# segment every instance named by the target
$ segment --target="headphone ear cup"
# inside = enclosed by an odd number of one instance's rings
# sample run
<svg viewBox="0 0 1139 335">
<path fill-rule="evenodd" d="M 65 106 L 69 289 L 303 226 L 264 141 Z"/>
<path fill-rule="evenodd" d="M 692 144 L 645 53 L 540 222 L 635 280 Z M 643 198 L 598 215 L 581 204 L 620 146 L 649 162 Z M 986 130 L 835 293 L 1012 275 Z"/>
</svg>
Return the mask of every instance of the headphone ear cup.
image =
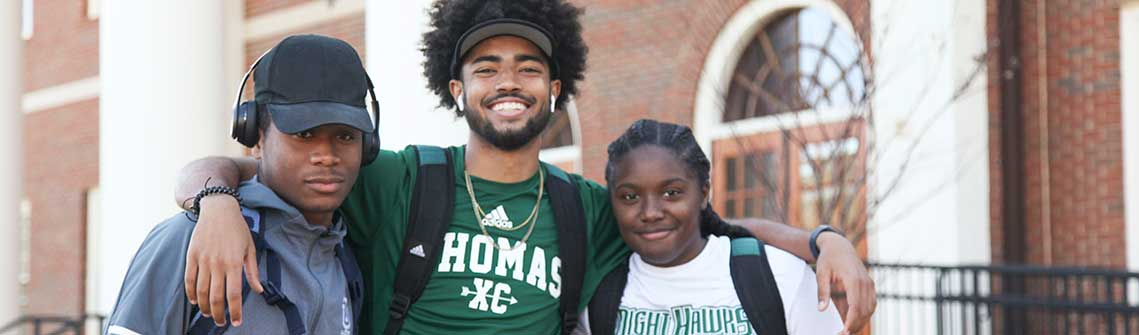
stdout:
<svg viewBox="0 0 1139 335">
<path fill-rule="evenodd" d="M 363 135 L 363 146 L 361 166 L 366 166 L 373 162 L 377 158 L 380 148 L 378 134 L 374 132 Z"/>
<path fill-rule="evenodd" d="M 256 101 L 246 101 L 235 107 L 233 124 L 231 131 L 231 136 L 244 146 L 251 148 L 255 146 L 259 140 L 259 134 L 257 124 L 257 111 L 258 107 Z"/>
</svg>

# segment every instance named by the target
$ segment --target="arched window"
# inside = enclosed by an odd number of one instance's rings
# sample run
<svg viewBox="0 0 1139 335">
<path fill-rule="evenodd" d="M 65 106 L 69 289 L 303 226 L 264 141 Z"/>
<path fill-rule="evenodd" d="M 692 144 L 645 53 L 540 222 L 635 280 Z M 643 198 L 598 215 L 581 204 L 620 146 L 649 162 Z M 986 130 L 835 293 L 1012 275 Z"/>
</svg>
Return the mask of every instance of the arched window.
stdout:
<svg viewBox="0 0 1139 335">
<path fill-rule="evenodd" d="M 725 102 L 723 121 L 727 122 L 765 116 L 819 109 L 850 109 L 865 101 L 866 88 L 861 47 L 853 34 L 838 25 L 827 12 L 812 7 L 786 11 L 773 19 L 757 33 L 741 55 L 733 73 Z"/>
<path fill-rule="evenodd" d="M 848 26 L 839 23 L 835 11 L 812 7 L 777 10 L 761 18 L 760 27 L 738 42 L 741 49 L 721 87 L 722 108 L 711 143 L 715 170 L 713 175 L 714 207 L 726 217 L 762 217 L 805 227 L 826 223 L 841 227 L 860 224 L 865 221 L 865 138 L 868 78 L 860 40 Z"/>
</svg>

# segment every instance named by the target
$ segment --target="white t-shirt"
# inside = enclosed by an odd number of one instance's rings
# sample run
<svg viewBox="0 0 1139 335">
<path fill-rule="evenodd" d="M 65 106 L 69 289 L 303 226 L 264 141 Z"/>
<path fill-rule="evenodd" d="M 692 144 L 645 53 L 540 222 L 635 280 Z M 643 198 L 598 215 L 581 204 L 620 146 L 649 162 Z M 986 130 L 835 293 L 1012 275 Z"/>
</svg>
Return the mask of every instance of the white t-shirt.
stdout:
<svg viewBox="0 0 1139 335">
<path fill-rule="evenodd" d="M 708 243 L 698 256 L 688 263 L 668 268 L 657 267 L 646 263 L 636 253 L 630 257 L 628 280 L 620 305 L 620 313 L 617 320 L 616 334 L 756 334 L 748 320 L 735 291 L 730 272 L 731 243 L 728 237 L 709 236 Z M 788 334 L 835 334 L 842 329 L 842 321 L 831 303 L 823 312 L 817 310 L 817 286 L 815 273 L 802 260 L 780 249 L 768 245 L 765 249 L 782 301 Z M 581 313 L 581 322 L 574 333 L 590 334 L 587 309 Z"/>
</svg>

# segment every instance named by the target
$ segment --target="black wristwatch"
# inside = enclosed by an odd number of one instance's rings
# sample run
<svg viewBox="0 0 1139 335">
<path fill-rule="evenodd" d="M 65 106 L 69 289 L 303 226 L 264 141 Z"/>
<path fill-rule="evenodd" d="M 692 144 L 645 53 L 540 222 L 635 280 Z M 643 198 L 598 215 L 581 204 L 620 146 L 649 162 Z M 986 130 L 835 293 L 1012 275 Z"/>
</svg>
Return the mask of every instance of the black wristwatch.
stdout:
<svg viewBox="0 0 1139 335">
<path fill-rule="evenodd" d="M 841 232 L 829 225 L 818 225 L 812 232 L 809 239 L 809 247 L 811 254 L 817 261 L 820 251 L 817 244 L 817 240 L 820 234 L 824 232 L 832 232 L 840 235 L 845 237 Z"/>
</svg>

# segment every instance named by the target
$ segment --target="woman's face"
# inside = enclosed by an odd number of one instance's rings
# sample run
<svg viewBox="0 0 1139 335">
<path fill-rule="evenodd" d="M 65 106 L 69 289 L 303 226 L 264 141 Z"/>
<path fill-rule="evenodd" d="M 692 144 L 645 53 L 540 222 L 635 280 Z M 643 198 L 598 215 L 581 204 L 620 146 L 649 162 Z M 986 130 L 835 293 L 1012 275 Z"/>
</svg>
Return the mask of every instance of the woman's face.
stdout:
<svg viewBox="0 0 1139 335">
<path fill-rule="evenodd" d="M 683 264 L 695 258 L 701 251 L 706 241 L 700 234 L 700 214 L 707 195 L 707 188 L 701 186 L 694 174 L 671 150 L 655 145 L 644 145 L 629 151 L 617 165 L 610 188 L 611 200 L 622 237 L 631 248 L 646 262 L 655 266 L 668 267 Z"/>
</svg>

